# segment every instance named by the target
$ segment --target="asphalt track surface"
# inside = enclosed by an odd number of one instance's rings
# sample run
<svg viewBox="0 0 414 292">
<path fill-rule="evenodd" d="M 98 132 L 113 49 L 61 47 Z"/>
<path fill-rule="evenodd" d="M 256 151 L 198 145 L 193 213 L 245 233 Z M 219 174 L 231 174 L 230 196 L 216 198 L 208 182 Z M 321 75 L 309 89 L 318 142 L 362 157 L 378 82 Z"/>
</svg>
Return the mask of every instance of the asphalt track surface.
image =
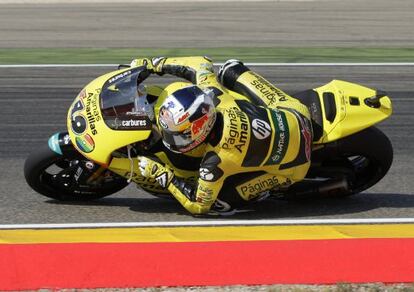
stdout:
<svg viewBox="0 0 414 292">
<path fill-rule="evenodd" d="M 0 68 L 0 193 L 2 197 L 0 208 L 0 224 L 47 223 L 169 221 L 185 221 L 200 220 L 191 216 L 174 200 L 165 200 L 152 197 L 131 186 L 115 195 L 97 201 L 85 203 L 63 203 L 47 199 L 37 194 L 26 185 L 23 176 L 23 165 L 25 157 L 33 150 L 46 143 L 49 136 L 55 132 L 65 130 L 65 121 L 67 108 L 80 89 L 94 77 L 110 70 L 109 68 Z M 334 78 L 356 82 L 372 87 L 386 90 L 393 100 L 394 112 L 391 118 L 379 125 L 392 141 L 394 148 L 394 163 L 388 175 L 378 184 L 365 193 L 342 199 L 322 200 L 307 202 L 289 202 L 274 200 L 268 201 L 252 206 L 252 212 L 237 214 L 228 219 L 287 219 L 368 218 L 402 218 L 413 217 L 414 197 L 414 169 L 413 160 L 414 142 L 413 132 L 414 90 L 411 83 L 414 78 L 414 66 L 382 67 L 368 66 L 322 67 L 312 66 L 308 67 L 251 67 L 256 71 L 290 93 L 322 85 Z M 173 80 L 159 77 L 147 81 L 165 83 Z"/>
<path fill-rule="evenodd" d="M 183 2 L 121 4 L 117 3 L 73 4 L 66 0 L 66 4 L 53 5 L 49 4 L 1 4 L 0 15 L 0 48 L 99 48 L 103 47 L 154 48 L 198 48 L 221 47 L 382 47 L 414 47 L 412 27 L 414 20 L 414 0 L 392 0 L 292 1 L 242 2 L 210 1 L 195 3 L 191 1 Z"/>
<path fill-rule="evenodd" d="M 232 2 L 114 4 L 26 4 L 22 5 L 6 4 L 0 6 L 0 48 L 56 48 L 123 47 L 188 48 L 268 46 L 275 47 L 413 47 L 414 41 L 412 30 L 414 2 L 410 0 L 348 0 L 344 1 L 276 2 L 256 2 L 236 3 Z M 59 203 L 37 195 L 25 184 L 23 176 L 23 163 L 30 151 L 46 143 L 51 134 L 65 129 L 66 110 L 79 90 L 94 77 L 109 70 L 108 68 L 58 68 L 52 69 L 0 68 L 0 193 L 2 197 L 0 208 L 0 224 L 39 223 L 175 221 L 199 220 L 191 216 L 175 201 L 161 200 L 144 194 L 131 186 L 118 194 L 98 201 L 81 204 Z M 413 217 L 414 198 L 413 129 L 414 67 L 293 67 L 269 68 L 259 67 L 254 69 L 289 92 L 299 91 L 324 84 L 334 78 L 357 82 L 388 91 L 394 102 L 394 115 L 380 126 L 393 142 L 395 153 L 394 163 L 386 178 L 366 193 L 345 199 L 299 203 L 271 201 L 254 206 L 255 212 L 234 215 L 231 219 L 380 218 Z"/>
</svg>

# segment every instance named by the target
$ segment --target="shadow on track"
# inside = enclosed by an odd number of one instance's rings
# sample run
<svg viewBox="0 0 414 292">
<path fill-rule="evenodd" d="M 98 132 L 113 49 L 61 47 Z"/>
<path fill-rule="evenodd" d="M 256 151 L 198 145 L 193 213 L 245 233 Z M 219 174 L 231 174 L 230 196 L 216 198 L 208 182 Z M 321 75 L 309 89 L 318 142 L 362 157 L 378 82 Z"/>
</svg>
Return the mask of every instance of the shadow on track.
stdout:
<svg viewBox="0 0 414 292">
<path fill-rule="evenodd" d="M 399 209 L 414 207 L 414 195 L 406 194 L 371 193 L 369 194 L 365 193 L 343 198 L 322 199 L 314 200 L 292 201 L 286 201 L 274 199 L 270 199 L 265 201 L 247 205 L 245 209 L 251 212 L 246 212 L 238 213 L 232 216 L 197 216 L 197 218 L 244 219 L 277 219 L 290 218 L 313 217 L 340 215 L 352 215 L 347 217 L 362 217 L 357 214 L 364 212 L 382 208 Z M 48 204 L 89 206 L 112 207 L 126 207 L 135 212 L 146 213 L 168 213 L 182 215 L 189 214 L 174 200 L 154 198 L 114 198 L 108 197 L 99 200 L 86 202 L 63 202 L 51 200 L 47 201 Z M 380 217 L 388 217 L 383 215 Z"/>
</svg>

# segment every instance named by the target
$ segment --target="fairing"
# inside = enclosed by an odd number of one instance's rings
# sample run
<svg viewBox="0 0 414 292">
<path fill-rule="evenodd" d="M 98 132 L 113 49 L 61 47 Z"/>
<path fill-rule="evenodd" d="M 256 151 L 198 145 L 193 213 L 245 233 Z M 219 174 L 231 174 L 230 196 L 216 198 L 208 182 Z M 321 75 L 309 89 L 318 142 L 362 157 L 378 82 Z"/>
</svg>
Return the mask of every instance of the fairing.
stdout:
<svg viewBox="0 0 414 292">
<path fill-rule="evenodd" d="M 143 68 L 128 69 L 118 70 L 104 75 L 94 80 L 85 87 L 79 94 L 68 111 L 67 124 L 69 134 L 73 144 L 79 152 L 89 159 L 94 161 L 102 165 L 108 165 L 111 157 L 111 153 L 118 149 L 133 143 L 147 139 L 151 132 L 151 125 L 149 121 L 136 115 L 127 115 L 128 111 L 121 113 L 109 110 L 121 106 L 122 104 L 127 105 L 126 100 L 126 95 L 124 95 L 125 99 L 118 100 L 115 98 L 116 94 L 111 95 L 112 99 L 106 96 L 109 90 L 113 89 L 115 93 L 122 89 L 131 93 L 136 89 L 136 81 Z M 130 89 L 122 88 L 128 84 L 132 87 Z M 103 99 L 100 97 L 102 93 L 106 93 Z M 133 84 L 135 81 L 135 88 Z"/>
</svg>

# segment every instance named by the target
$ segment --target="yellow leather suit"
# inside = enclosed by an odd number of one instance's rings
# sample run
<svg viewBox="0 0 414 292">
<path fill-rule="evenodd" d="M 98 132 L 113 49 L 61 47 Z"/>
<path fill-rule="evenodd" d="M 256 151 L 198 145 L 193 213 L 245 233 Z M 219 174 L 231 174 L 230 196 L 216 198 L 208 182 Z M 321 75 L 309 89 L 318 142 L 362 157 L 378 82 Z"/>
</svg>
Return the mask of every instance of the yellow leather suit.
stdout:
<svg viewBox="0 0 414 292">
<path fill-rule="evenodd" d="M 236 189 L 241 198 L 247 201 L 255 198 L 265 191 L 287 186 L 301 180 L 305 177 L 310 165 L 312 138 L 312 129 L 309 112 L 307 107 L 270 83 L 260 75 L 251 71 L 240 62 L 233 63 L 227 67 L 222 68 L 218 76 L 214 73 L 212 61 L 205 57 L 166 58 L 161 65 L 160 74 L 171 74 L 185 79 L 203 88 L 209 88 L 215 91 L 215 102 L 217 113 L 217 120 L 212 132 L 207 139 L 206 144 L 197 147 L 203 147 L 204 154 L 199 171 L 199 177 L 195 184 L 191 184 L 175 176 L 167 188 L 179 202 L 190 212 L 194 214 L 208 213 L 215 202 L 224 184 L 232 177 L 238 177 Z"/>
</svg>

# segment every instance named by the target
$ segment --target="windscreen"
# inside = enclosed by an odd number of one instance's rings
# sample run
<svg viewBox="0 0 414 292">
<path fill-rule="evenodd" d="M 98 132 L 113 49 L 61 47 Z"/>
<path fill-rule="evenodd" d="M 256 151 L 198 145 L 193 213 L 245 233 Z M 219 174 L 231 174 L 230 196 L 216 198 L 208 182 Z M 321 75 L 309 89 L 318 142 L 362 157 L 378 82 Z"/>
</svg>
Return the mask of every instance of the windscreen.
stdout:
<svg viewBox="0 0 414 292">
<path fill-rule="evenodd" d="M 151 122 L 147 115 L 139 109 L 137 105 L 140 104 L 140 99 L 145 97 L 145 92 L 139 91 L 138 84 L 139 75 L 142 71 L 135 68 L 123 72 L 110 78 L 104 85 L 100 96 L 101 100 L 101 110 L 104 120 L 108 127 L 115 130 L 146 130 L 151 129 Z"/>
</svg>

